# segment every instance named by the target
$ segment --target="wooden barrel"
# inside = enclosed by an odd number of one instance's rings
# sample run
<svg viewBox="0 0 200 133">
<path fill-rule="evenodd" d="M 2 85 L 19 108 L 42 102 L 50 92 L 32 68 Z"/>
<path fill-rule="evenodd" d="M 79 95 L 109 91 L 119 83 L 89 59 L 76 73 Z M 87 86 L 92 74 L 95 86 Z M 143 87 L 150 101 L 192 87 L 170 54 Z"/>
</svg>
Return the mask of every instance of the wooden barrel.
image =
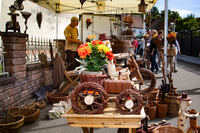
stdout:
<svg viewBox="0 0 200 133">
<path fill-rule="evenodd" d="M 180 103 L 179 105 L 177 97 L 181 95 L 180 94 L 170 95 L 167 93 L 165 96 L 165 102 L 168 103 L 168 108 L 167 112 L 168 116 L 178 116 L 179 109 Z"/>
<path fill-rule="evenodd" d="M 149 116 L 150 120 L 154 120 L 156 117 L 156 106 L 146 106 L 145 109 L 145 113 Z"/>
<path fill-rule="evenodd" d="M 158 102 L 156 108 L 157 106 L 156 117 L 159 118 L 165 118 L 166 117 L 168 108 L 168 104 L 163 102 Z"/>
</svg>

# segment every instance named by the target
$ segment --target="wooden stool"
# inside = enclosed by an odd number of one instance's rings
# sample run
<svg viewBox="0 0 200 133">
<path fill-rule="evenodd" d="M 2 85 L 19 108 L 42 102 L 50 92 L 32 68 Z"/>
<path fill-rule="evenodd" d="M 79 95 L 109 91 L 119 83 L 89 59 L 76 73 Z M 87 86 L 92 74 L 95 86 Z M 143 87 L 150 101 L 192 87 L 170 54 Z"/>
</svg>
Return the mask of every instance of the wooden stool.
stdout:
<svg viewBox="0 0 200 133">
<path fill-rule="evenodd" d="M 64 93 L 68 88 L 72 86 L 76 87 L 77 85 L 77 81 L 79 78 L 79 74 L 75 73 L 73 69 L 72 71 L 65 71 L 65 73 L 64 73 L 68 81 L 65 82 L 63 86 L 67 86 L 63 89 L 62 88 L 62 93 Z"/>
</svg>

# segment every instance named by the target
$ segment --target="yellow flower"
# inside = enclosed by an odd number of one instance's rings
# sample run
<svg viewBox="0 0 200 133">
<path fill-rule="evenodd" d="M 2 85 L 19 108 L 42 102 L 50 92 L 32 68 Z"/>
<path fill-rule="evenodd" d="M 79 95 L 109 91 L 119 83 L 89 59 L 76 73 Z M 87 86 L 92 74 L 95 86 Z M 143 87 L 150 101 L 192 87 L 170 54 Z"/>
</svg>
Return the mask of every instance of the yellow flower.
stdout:
<svg viewBox="0 0 200 133">
<path fill-rule="evenodd" d="M 93 39 L 94 37 L 95 39 L 95 35 L 91 35 Z"/>
<path fill-rule="evenodd" d="M 106 45 L 99 45 L 98 48 L 99 53 L 100 52 L 104 52 L 105 53 L 110 52 L 109 46 L 108 48 Z"/>
</svg>

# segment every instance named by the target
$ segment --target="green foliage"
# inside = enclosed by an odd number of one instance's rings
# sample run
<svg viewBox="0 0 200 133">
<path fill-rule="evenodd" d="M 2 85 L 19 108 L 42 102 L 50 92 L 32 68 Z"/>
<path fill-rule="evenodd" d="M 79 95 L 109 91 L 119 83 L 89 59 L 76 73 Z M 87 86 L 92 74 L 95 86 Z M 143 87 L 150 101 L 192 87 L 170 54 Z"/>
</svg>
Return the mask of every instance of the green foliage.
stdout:
<svg viewBox="0 0 200 133">
<path fill-rule="evenodd" d="M 178 19 L 176 20 L 176 24 L 177 28 L 176 26 L 176 31 L 178 32 L 186 30 L 192 30 L 200 28 L 200 18 L 194 18 L 196 17 L 192 14 L 189 15 L 185 18 Z"/>
<path fill-rule="evenodd" d="M 179 13 L 176 11 L 174 11 L 168 10 L 168 18 L 169 22 L 172 21 L 174 21 L 176 26 L 176 32 L 178 32 L 186 30 L 192 30 L 200 28 L 200 16 L 199 18 L 195 18 L 195 16 L 196 15 L 192 14 L 189 15 L 185 18 L 180 17 Z M 155 20 L 159 20 L 159 19 L 163 20 L 164 23 L 165 10 L 164 12 L 164 10 L 160 12 L 159 11 L 157 7 L 153 7 L 150 12 L 146 13 L 146 21 L 145 19 L 147 26 L 148 27 L 150 23 L 151 23 Z M 194 35 L 198 35 L 200 33 L 198 32 L 194 32 Z"/>
<path fill-rule="evenodd" d="M 100 52 L 98 52 L 97 48 L 93 47 L 92 46 L 92 49 L 93 53 L 92 51 L 91 56 L 87 56 L 86 59 L 87 64 L 86 69 L 89 71 L 99 71 L 103 70 L 103 69 L 102 65 L 103 67 L 106 63 L 107 65 L 106 58 L 105 54 L 104 54 Z"/>
</svg>

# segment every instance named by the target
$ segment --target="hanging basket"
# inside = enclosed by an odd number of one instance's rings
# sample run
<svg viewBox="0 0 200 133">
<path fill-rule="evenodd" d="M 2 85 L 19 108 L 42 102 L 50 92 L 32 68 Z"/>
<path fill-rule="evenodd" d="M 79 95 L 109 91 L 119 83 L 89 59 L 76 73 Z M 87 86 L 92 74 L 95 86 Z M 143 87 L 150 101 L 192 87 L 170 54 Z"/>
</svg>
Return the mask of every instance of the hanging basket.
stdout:
<svg viewBox="0 0 200 133">
<path fill-rule="evenodd" d="M 11 116 L 15 116 L 13 117 L 18 116 L 24 116 L 24 122 L 25 124 L 30 123 L 32 123 L 38 119 L 40 114 L 40 110 L 38 109 L 21 108 L 19 107 L 12 107 L 8 109 L 8 115 Z"/>
<path fill-rule="evenodd" d="M 18 133 L 21 127 L 23 126 L 24 122 L 24 118 L 23 116 L 13 117 L 9 116 L 11 117 L 5 118 L 7 117 L 0 117 L 0 129 L 1 133 Z"/>
</svg>

